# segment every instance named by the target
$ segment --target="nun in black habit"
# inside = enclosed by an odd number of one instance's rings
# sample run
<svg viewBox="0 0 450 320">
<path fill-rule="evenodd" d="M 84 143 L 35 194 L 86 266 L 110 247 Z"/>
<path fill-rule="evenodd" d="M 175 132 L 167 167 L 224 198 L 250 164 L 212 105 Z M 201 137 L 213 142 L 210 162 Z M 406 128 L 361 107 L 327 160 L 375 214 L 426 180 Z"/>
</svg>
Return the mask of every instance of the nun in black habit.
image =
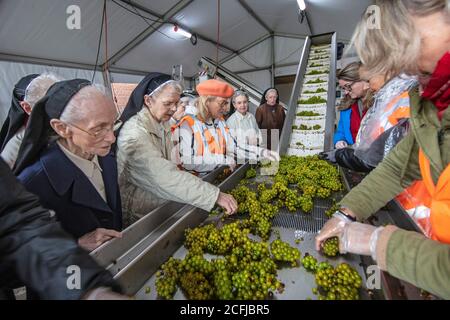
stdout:
<svg viewBox="0 0 450 320">
<path fill-rule="evenodd" d="M 117 178 L 117 166 L 115 157 L 110 153 L 110 148 L 115 139 L 112 133 L 117 115 L 112 101 L 92 87 L 82 92 L 89 92 L 89 96 L 78 97 L 76 108 L 74 102 L 71 108 L 76 114 L 77 121 L 60 120 L 65 108 L 80 91 L 92 84 L 87 80 L 75 79 L 55 83 L 43 98 L 33 108 L 16 164 L 15 171 L 19 179 L 29 191 L 39 196 L 41 203 L 46 207 L 53 210 L 64 228 L 74 237 L 78 239 L 78 243 L 87 250 L 91 250 L 113 237 L 121 237 L 119 232 L 122 228 L 122 218 L 121 201 Z M 101 122 L 103 126 L 93 127 L 97 122 Z M 96 109 L 91 108 L 89 103 L 95 104 Z M 83 154 L 83 150 L 90 151 Z"/>
</svg>

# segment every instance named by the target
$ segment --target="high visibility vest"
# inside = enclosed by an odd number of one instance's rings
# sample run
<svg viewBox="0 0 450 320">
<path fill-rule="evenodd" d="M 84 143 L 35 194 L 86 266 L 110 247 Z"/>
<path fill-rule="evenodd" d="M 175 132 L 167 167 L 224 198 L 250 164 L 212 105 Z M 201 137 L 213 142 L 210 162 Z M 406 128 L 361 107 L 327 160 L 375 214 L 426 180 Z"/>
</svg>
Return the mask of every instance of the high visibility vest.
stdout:
<svg viewBox="0 0 450 320">
<path fill-rule="evenodd" d="M 183 123 L 187 123 L 191 129 L 193 134 L 192 156 L 198 156 L 211 158 L 218 157 L 221 159 L 226 158 L 227 150 L 227 144 L 230 138 L 228 128 L 223 120 L 216 121 L 215 126 L 209 126 L 207 125 L 196 117 L 191 115 L 186 115 L 175 125 L 173 125 L 171 129 L 173 134 L 176 129 L 181 127 Z M 216 132 L 217 140 L 212 133 L 213 129 Z M 219 163 L 224 161 L 218 161 Z"/>
<path fill-rule="evenodd" d="M 429 219 L 430 209 L 422 200 L 427 193 L 426 189 L 422 182 L 423 181 L 415 181 L 411 186 L 407 188 L 400 194 L 396 198 L 400 204 L 422 230 L 426 236 L 430 236 L 430 232 Z M 401 119 L 410 118 L 409 91 L 404 91 L 389 102 L 386 106 L 383 114 L 380 119 L 380 126 L 378 132 L 379 135 L 396 125 Z"/>
<path fill-rule="evenodd" d="M 423 198 L 424 203 L 430 208 L 429 223 L 431 227 L 431 238 L 440 242 L 450 244 L 450 165 L 447 166 L 440 176 L 436 185 L 435 185 L 431 174 L 430 163 L 421 149 L 419 151 L 419 164 L 423 183 L 429 195 Z"/>
</svg>

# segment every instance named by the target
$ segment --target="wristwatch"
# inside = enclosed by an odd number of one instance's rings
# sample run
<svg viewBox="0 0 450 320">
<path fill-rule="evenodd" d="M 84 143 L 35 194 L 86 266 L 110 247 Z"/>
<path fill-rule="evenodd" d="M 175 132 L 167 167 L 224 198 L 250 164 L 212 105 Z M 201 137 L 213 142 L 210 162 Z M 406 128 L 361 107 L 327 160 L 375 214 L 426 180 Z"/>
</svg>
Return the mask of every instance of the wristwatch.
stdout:
<svg viewBox="0 0 450 320">
<path fill-rule="evenodd" d="M 355 222 L 358 220 L 354 217 L 346 213 L 340 209 L 336 211 L 335 214 L 341 215 L 343 216 L 350 221 Z"/>
</svg>

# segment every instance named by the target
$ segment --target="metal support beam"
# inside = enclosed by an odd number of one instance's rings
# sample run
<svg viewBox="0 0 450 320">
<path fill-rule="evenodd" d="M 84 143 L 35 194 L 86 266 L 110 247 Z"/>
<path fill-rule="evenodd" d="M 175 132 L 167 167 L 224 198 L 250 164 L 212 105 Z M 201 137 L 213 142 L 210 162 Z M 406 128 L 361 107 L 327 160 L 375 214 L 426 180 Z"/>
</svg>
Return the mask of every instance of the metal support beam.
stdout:
<svg viewBox="0 0 450 320">
<path fill-rule="evenodd" d="M 296 34 L 284 33 L 275 32 L 274 35 L 274 36 L 279 37 L 291 38 L 298 39 L 306 39 L 307 36 L 300 35 Z"/>
<path fill-rule="evenodd" d="M 248 69 L 232 72 L 235 74 L 240 74 L 245 73 L 258 71 L 271 70 L 272 66 L 273 65 L 269 65 L 269 66 L 257 68 Z M 280 65 L 275 64 L 275 68 L 279 68 L 292 66 L 296 66 L 299 64 L 297 63 L 287 63 L 283 64 L 278 64 Z"/>
<path fill-rule="evenodd" d="M 221 65 L 225 63 L 238 55 L 261 43 L 262 42 L 271 37 L 270 33 L 265 35 L 259 38 L 245 46 L 238 50 L 234 53 L 222 59 L 219 63 Z"/>
<path fill-rule="evenodd" d="M 272 33 L 271 40 L 271 87 L 274 87 L 275 81 L 275 43 L 275 38 Z"/>
<path fill-rule="evenodd" d="M 160 27 L 165 23 L 176 23 L 180 27 L 191 32 L 196 34 L 198 38 L 204 41 L 212 43 L 213 45 L 217 45 L 216 41 L 194 31 L 184 25 L 174 21 L 172 19 L 177 13 L 189 5 L 194 0 L 181 0 L 165 14 L 162 16 L 154 12 L 143 6 L 133 2 L 122 0 L 118 0 L 131 6 L 135 7 L 136 9 L 156 17 L 162 21 L 160 22 L 156 22 L 150 25 L 149 27 L 127 44 L 110 58 L 108 61 L 108 65 L 112 65 L 147 38 L 157 30 Z M 236 50 L 225 45 L 219 43 L 219 47 L 223 48 L 231 52 L 236 52 Z"/>
<path fill-rule="evenodd" d="M 309 31 L 310 31 L 310 35 L 314 35 L 312 27 L 310 23 L 310 20 L 308 16 L 309 16 L 307 11 L 305 11 L 305 17 Z"/>
<path fill-rule="evenodd" d="M 155 22 L 149 25 L 149 27 L 142 32 L 129 42 L 122 48 L 117 52 L 107 61 L 108 65 L 112 65 L 134 48 L 145 40 L 167 21 L 173 17 L 177 13 L 190 4 L 194 0 L 181 0 L 173 7 L 163 16 L 156 13 L 135 3 L 130 3 L 129 1 L 119 0 L 121 2 L 134 7 L 161 20 L 160 22 Z"/>
<path fill-rule="evenodd" d="M 262 26 L 269 34 L 272 34 L 273 32 L 269 26 L 264 22 L 244 0 L 238 0 L 238 1 L 243 8 Z"/>
<path fill-rule="evenodd" d="M 95 67 L 96 71 L 102 71 L 102 66 L 95 66 L 91 64 L 78 63 L 60 60 L 56 60 L 40 58 L 2 53 L 0 53 L 0 60 L 13 62 L 20 63 L 25 63 L 41 65 L 60 67 L 77 69 L 81 69 L 93 71 Z M 122 68 L 112 67 L 108 71 L 112 72 L 136 75 L 146 75 L 148 72 L 140 70 L 134 70 Z"/>
</svg>

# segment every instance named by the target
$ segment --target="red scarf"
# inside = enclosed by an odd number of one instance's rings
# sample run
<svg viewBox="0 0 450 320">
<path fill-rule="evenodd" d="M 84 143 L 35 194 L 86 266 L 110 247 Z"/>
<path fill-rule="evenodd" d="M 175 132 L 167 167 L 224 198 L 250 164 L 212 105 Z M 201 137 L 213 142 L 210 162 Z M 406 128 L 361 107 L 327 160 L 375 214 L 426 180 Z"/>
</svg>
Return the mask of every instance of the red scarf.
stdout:
<svg viewBox="0 0 450 320">
<path fill-rule="evenodd" d="M 438 110 L 438 116 L 441 121 L 444 112 L 450 104 L 450 52 L 447 52 L 439 61 L 436 68 L 433 73 L 422 95 L 422 97 L 432 101 Z"/>
</svg>

